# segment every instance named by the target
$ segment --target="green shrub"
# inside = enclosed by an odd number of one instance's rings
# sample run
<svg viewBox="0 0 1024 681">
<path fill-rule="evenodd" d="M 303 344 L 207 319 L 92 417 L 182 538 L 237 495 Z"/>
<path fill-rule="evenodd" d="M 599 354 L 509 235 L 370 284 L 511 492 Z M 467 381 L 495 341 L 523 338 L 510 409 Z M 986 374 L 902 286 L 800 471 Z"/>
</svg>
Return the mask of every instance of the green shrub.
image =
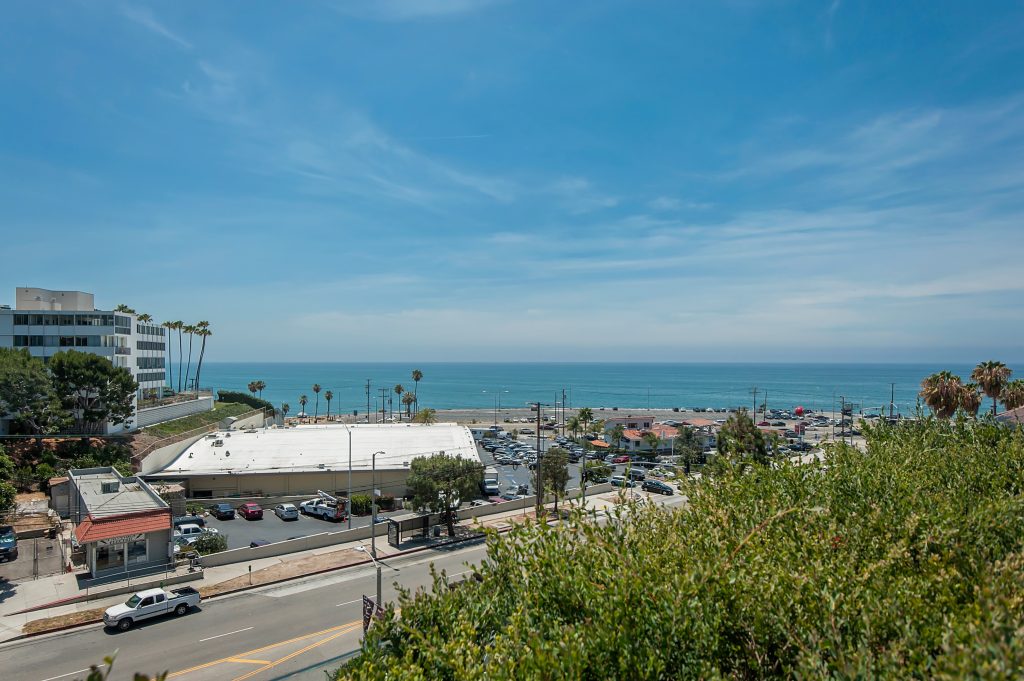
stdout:
<svg viewBox="0 0 1024 681">
<path fill-rule="evenodd" d="M 218 401 L 223 402 L 240 403 L 248 405 L 256 409 L 262 409 L 269 410 L 269 413 L 276 413 L 276 409 L 270 402 L 243 392 L 219 390 L 218 393 Z"/>
<path fill-rule="evenodd" d="M 369 633 L 361 655 L 340 670 L 339 678 L 520 679 L 661 678 L 1013 678 L 1024 663 L 1024 432 L 986 423 L 926 421 L 866 428 L 867 451 L 835 444 L 822 464 L 744 463 L 742 468 L 724 461 L 715 478 L 684 483 L 688 505 L 669 510 L 644 503 L 622 504 L 602 526 L 577 514 L 559 526 L 517 526 L 507 535 L 488 534 L 487 561 L 475 569 L 481 577 L 452 591 L 444 574 L 435 574 L 433 590 L 401 593 L 399 617 L 393 607 Z"/>
<path fill-rule="evenodd" d="M 358 494 L 352 496 L 351 503 L 351 511 L 352 515 L 366 515 L 371 512 L 372 500 L 369 495 Z"/>
<path fill-rule="evenodd" d="M 377 501 L 379 508 L 385 511 L 394 511 L 396 503 L 394 496 L 385 494 L 380 496 Z"/>
<path fill-rule="evenodd" d="M 218 552 L 225 551 L 228 545 L 227 536 L 223 534 L 216 534 L 207 532 L 200 535 L 192 545 L 192 548 L 201 555 L 205 555 Z"/>
<path fill-rule="evenodd" d="M 201 515 L 205 512 L 205 508 L 202 503 L 190 502 L 186 504 L 186 515 Z"/>
<path fill-rule="evenodd" d="M 48 490 L 49 480 L 57 475 L 57 471 L 49 464 L 44 462 L 35 467 L 36 480 L 38 481 L 40 490 L 44 491 Z"/>
</svg>

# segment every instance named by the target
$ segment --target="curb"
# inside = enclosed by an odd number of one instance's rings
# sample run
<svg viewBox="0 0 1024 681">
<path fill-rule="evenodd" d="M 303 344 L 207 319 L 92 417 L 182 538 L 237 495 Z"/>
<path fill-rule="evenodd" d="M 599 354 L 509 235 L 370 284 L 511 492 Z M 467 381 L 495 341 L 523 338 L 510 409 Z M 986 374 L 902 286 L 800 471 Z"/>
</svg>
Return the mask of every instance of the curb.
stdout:
<svg viewBox="0 0 1024 681">
<path fill-rule="evenodd" d="M 270 582 L 245 586 L 205 598 L 202 600 L 210 600 L 259 588 L 335 571 L 372 564 L 372 559 L 367 559 L 345 565 L 326 568 L 298 575 L 289 576 Z M 99 623 L 102 619 L 93 620 L 55 627 L 44 631 L 29 633 L 24 633 L 0 642 L 0 645 L 7 643 L 70 630 Z M 435 547 L 429 546 L 422 546 L 390 554 L 386 558 L 400 557 L 428 550 Z M 445 546 L 484 539 L 484 534 L 479 536 L 467 537 L 446 543 Z M 501 530 L 502 533 L 509 530 Z"/>
</svg>

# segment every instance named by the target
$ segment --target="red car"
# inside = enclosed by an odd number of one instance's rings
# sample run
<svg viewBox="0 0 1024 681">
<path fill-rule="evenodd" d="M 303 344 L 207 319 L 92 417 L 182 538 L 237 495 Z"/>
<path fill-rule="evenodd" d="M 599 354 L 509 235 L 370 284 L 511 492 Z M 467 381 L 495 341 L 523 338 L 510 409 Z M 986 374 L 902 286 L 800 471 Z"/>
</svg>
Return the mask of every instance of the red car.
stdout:
<svg viewBox="0 0 1024 681">
<path fill-rule="evenodd" d="M 258 519 L 262 519 L 263 515 L 263 509 L 258 504 L 251 502 L 238 506 L 238 513 L 244 518 L 249 520 Z"/>
<path fill-rule="evenodd" d="M 767 427 L 771 425 L 768 421 L 762 421 L 758 423 L 757 422 L 757 426 L 762 427 Z"/>
<path fill-rule="evenodd" d="M 630 462 L 630 457 L 627 455 L 620 455 L 612 459 L 612 463 L 617 464 L 627 463 Z"/>
</svg>

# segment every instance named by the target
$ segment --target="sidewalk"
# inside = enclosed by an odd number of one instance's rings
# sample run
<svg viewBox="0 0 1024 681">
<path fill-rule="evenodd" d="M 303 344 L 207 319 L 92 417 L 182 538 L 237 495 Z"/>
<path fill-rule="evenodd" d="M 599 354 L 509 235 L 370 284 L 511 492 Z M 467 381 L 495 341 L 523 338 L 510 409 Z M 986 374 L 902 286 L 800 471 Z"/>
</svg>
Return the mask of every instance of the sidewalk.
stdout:
<svg viewBox="0 0 1024 681">
<path fill-rule="evenodd" d="M 104 608 L 124 601 L 127 595 L 121 594 L 76 603 L 56 604 L 69 598 L 81 595 L 76 574 L 71 573 L 9 585 L 12 589 L 0 603 L 0 642 L 11 640 L 27 634 L 59 629 L 98 620 Z M 369 548 L 369 539 L 284 555 L 203 569 L 202 580 L 180 584 L 196 587 L 207 598 L 272 583 L 369 562 L 368 554 L 356 548 L 362 546 Z M 529 504 L 524 508 L 460 522 L 457 526 L 465 530 L 480 527 L 506 531 L 515 524 L 533 518 L 533 505 Z M 376 546 L 379 557 L 391 557 L 448 544 L 446 535 L 438 539 L 410 538 L 398 548 L 388 545 L 386 532 L 380 532 Z M 587 497 L 587 509 L 599 511 L 616 506 L 617 491 Z M 575 507 L 577 499 L 561 501 L 559 509 Z M 18 612 L 55 603 L 54 606 L 29 612 Z M 123 586 L 126 582 L 114 582 L 103 587 Z M 178 569 L 177 574 L 188 572 L 186 566 Z M 164 573 L 157 573 L 153 578 L 158 579 Z"/>
</svg>

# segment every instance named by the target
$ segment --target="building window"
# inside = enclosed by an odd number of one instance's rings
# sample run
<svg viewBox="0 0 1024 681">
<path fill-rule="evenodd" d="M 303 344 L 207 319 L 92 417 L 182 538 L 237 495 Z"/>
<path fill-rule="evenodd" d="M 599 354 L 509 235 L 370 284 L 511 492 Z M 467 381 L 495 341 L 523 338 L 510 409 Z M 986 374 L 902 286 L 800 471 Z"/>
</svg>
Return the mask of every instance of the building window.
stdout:
<svg viewBox="0 0 1024 681">
<path fill-rule="evenodd" d="M 29 321 L 28 315 L 24 314 L 15 314 L 13 323 L 17 326 L 21 326 L 28 325 Z"/>
<path fill-rule="evenodd" d="M 137 360 L 137 367 L 140 369 L 160 369 L 164 368 L 164 357 L 139 357 Z"/>
<path fill-rule="evenodd" d="M 108 546 L 102 545 L 98 545 L 96 549 L 96 572 L 110 569 L 120 567 L 124 565 L 124 545 Z"/>
<path fill-rule="evenodd" d="M 129 565 L 147 562 L 147 541 L 144 537 L 143 539 L 131 542 L 127 546 L 127 557 Z"/>
</svg>

